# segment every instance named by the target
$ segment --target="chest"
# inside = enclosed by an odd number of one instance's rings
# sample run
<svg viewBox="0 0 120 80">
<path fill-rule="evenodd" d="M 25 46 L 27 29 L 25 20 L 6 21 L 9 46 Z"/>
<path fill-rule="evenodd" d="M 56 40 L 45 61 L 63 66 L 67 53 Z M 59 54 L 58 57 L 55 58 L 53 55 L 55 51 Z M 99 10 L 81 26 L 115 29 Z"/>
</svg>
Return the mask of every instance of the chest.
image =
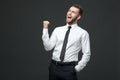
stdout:
<svg viewBox="0 0 120 80">
<path fill-rule="evenodd" d="M 68 37 L 68 41 L 72 43 L 76 42 L 80 42 L 81 40 L 81 32 L 77 30 L 70 30 L 69 36 Z M 66 34 L 67 30 L 61 30 L 63 31 L 58 31 L 57 34 L 57 41 L 59 42 L 63 42 Z"/>
</svg>

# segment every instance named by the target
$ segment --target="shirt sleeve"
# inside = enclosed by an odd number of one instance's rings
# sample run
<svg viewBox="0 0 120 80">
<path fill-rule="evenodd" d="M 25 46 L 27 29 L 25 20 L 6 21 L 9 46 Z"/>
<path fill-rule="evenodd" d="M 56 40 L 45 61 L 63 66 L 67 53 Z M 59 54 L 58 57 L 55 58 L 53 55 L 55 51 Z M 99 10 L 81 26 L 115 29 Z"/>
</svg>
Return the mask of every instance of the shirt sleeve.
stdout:
<svg viewBox="0 0 120 80">
<path fill-rule="evenodd" d="M 78 72 L 82 70 L 86 65 L 90 59 L 91 52 L 90 49 L 90 43 L 89 36 L 88 32 L 85 32 L 82 36 L 81 45 L 82 43 L 82 52 L 83 54 L 81 60 L 77 63 L 79 64 L 75 66 L 76 71 Z"/>
<path fill-rule="evenodd" d="M 52 50 L 55 46 L 56 42 L 56 30 L 53 31 L 51 37 L 49 37 L 48 29 L 44 28 L 43 29 L 42 39 L 45 50 L 48 51 Z"/>
</svg>

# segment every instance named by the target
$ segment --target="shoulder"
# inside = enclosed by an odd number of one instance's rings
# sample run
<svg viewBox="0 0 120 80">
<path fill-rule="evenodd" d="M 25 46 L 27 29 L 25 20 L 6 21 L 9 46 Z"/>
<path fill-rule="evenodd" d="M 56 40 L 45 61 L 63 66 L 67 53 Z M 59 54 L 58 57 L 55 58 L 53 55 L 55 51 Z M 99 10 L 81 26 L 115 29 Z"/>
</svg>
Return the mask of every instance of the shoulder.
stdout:
<svg viewBox="0 0 120 80">
<path fill-rule="evenodd" d="M 53 29 L 53 33 L 56 34 L 60 33 L 61 32 L 64 30 L 64 26 L 58 26 L 60 27 L 56 27 Z"/>
<path fill-rule="evenodd" d="M 78 25 L 76 29 L 80 32 L 78 33 L 80 33 L 82 38 L 88 38 L 89 36 L 89 35 L 88 31 L 79 26 Z"/>
<path fill-rule="evenodd" d="M 88 34 L 87 30 L 86 30 L 79 26 L 77 26 L 77 30 L 83 34 Z"/>
<path fill-rule="evenodd" d="M 57 27 L 53 30 L 58 31 L 65 29 L 64 28 L 64 26 L 60 26 L 58 27 Z"/>
</svg>

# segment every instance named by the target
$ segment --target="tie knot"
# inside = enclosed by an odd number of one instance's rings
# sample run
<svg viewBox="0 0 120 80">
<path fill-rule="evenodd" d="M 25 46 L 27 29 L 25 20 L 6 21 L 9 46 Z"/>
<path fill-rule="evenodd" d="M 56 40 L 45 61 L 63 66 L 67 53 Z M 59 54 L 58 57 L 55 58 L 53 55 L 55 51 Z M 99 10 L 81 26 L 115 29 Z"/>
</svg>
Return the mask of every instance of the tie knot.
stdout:
<svg viewBox="0 0 120 80">
<path fill-rule="evenodd" d="M 68 29 L 71 29 L 71 26 L 68 26 Z"/>
</svg>

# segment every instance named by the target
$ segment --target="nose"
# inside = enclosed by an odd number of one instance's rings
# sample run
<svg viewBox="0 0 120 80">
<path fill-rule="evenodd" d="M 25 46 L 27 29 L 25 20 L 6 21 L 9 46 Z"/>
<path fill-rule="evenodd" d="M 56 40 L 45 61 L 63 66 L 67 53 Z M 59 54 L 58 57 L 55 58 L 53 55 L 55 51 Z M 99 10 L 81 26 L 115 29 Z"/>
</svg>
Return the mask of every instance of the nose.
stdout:
<svg viewBox="0 0 120 80">
<path fill-rule="evenodd" d="M 70 12 L 69 10 L 68 15 L 71 15 L 71 11 Z"/>
</svg>

